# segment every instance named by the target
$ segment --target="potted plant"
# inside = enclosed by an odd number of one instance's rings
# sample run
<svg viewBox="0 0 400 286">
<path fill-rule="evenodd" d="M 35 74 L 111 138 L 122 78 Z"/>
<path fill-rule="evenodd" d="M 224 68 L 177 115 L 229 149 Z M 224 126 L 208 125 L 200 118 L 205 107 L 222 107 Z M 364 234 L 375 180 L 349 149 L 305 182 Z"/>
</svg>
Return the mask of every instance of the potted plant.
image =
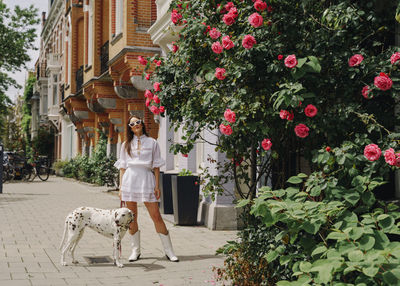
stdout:
<svg viewBox="0 0 400 286">
<path fill-rule="evenodd" d="M 169 172 L 160 172 L 160 188 L 161 192 L 160 205 L 160 212 L 163 214 L 173 214 L 173 209 L 172 192 L 171 179 L 172 175 L 177 175 L 177 173 Z"/>
<path fill-rule="evenodd" d="M 174 218 L 175 224 L 180 225 L 196 225 L 197 221 L 197 216 L 199 200 L 199 189 L 198 176 L 193 175 L 191 171 L 183 169 L 180 173 L 172 175 L 171 178 L 172 191 L 173 207 Z"/>
</svg>

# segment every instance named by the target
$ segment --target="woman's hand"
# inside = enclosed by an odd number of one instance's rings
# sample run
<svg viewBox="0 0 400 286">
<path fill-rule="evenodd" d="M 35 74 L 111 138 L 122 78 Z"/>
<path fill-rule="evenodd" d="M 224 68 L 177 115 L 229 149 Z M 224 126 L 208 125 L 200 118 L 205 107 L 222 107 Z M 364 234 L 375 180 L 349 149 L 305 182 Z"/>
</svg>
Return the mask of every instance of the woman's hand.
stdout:
<svg viewBox="0 0 400 286">
<path fill-rule="evenodd" d="M 118 195 L 120 199 L 121 200 L 122 200 L 121 195 L 121 189 L 118 189 Z"/>
<path fill-rule="evenodd" d="M 154 188 L 154 193 L 156 197 L 157 201 L 160 197 L 161 195 L 160 189 L 157 187 Z"/>
</svg>

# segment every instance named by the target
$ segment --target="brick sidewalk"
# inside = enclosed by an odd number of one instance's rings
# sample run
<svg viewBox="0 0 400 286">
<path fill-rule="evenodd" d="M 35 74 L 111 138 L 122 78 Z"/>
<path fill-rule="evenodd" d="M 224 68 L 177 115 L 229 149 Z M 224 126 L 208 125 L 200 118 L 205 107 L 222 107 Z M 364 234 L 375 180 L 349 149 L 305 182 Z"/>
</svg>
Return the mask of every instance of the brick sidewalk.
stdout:
<svg viewBox="0 0 400 286">
<path fill-rule="evenodd" d="M 3 192 L 0 196 L 0 285 L 8 286 L 17 285 L 162 285 L 217 285 L 211 270 L 213 265 L 223 265 L 223 256 L 215 256 L 215 250 L 229 240 L 235 239 L 236 231 L 211 231 L 204 227 L 180 227 L 167 222 L 176 254 L 180 259 L 179 263 L 169 262 L 164 255 L 159 237 L 156 233 L 152 222 L 143 204 L 139 204 L 138 218 L 142 241 L 142 255 L 138 262 L 128 263 L 127 258 L 130 254 L 128 236 L 124 237 L 122 245 L 122 261 L 126 266 L 121 269 L 110 263 L 89 263 L 91 259 L 112 258 L 112 240 L 90 230 L 86 230 L 75 252 L 79 265 L 61 267 L 60 262 L 60 254 L 59 247 L 66 215 L 75 208 L 82 206 L 89 206 L 101 208 L 114 208 L 119 206 L 119 200 L 117 196 L 107 193 L 105 187 L 96 187 L 57 177 L 51 177 L 47 182 L 35 181 L 30 183 L 16 182 L 3 184 Z M 66 262 L 70 262 L 70 256 Z"/>
</svg>

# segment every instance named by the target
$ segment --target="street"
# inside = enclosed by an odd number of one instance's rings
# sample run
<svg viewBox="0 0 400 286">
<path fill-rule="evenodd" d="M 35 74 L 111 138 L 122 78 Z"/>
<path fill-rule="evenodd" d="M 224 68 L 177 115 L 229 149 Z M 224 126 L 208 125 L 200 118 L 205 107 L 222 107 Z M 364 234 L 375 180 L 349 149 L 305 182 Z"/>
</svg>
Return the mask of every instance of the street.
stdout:
<svg viewBox="0 0 400 286">
<path fill-rule="evenodd" d="M 168 261 L 164 255 L 159 237 L 156 233 L 152 222 L 143 204 L 138 205 L 138 220 L 141 237 L 142 254 L 139 261 L 131 263 L 126 260 L 130 254 L 130 244 L 127 234 L 122 241 L 122 261 L 124 268 L 115 267 L 112 262 L 113 241 L 91 230 L 86 230 L 75 252 L 75 256 L 79 263 L 71 266 L 71 258 L 67 257 L 68 266 L 61 266 L 59 247 L 63 231 L 65 216 L 77 207 L 86 206 L 108 209 L 119 207 L 119 200 L 117 196 L 108 192 L 106 187 L 99 187 L 53 176 L 46 183 L 38 180 L 29 183 L 17 181 L 3 184 L 3 192 L 0 196 L 0 284 L 5 286 L 14 285 L 162 285 L 217 285 L 212 269 L 213 265 L 223 265 L 223 256 L 215 256 L 215 251 L 227 241 L 235 239 L 237 231 L 211 231 L 202 226 L 188 227 L 175 226 L 166 221 L 174 248 L 181 262 L 175 263 Z"/>
</svg>

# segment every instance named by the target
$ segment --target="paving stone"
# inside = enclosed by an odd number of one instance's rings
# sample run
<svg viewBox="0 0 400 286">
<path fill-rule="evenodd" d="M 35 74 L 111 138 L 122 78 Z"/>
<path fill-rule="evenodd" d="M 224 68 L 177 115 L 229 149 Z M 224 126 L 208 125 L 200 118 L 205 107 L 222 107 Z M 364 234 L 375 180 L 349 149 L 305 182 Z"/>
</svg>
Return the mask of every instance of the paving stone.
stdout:
<svg viewBox="0 0 400 286">
<path fill-rule="evenodd" d="M 0 206 L 2 214 L 0 220 L 0 285 L 10 286 L 16 285 L 131 285 L 145 286 L 162 285 L 167 286 L 176 285 L 220 285 L 213 280 L 212 265 L 223 265 L 224 257 L 215 255 L 215 251 L 229 240 L 235 239 L 236 231 L 212 231 L 200 226 L 191 227 L 174 225 L 166 221 L 175 251 L 181 261 L 177 263 L 170 262 L 165 257 L 159 237 L 156 233 L 152 222 L 143 204 L 138 204 L 139 227 L 141 231 L 142 251 L 141 259 L 133 263 L 127 261 L 130 254 L 130 243 L 127 235 L 122 241 L 122 262 L 126 265 L 122 270 L 111 263 L 89 264 L 85 257 L 95 257 L 106 256 L 112 258 L 113 241 L 91 230 L 85 232 L 75 252 L 75 257 L 80 263 L 76 265 L 61 266 L 59 245 L 62 238 L 65 216 L 77 207 L 88 206 L 109 209 L 119 207 L 119 201 L 117 196 L 104 192 L 104 188 L 51 176 L 47 182 L 28 183 L 24 182 L 8 183 L 3 186 L 3 194 L 0 194 L 0 203 L 3 198 L 7 199 L 7 208 Z M 67 256 L 67 262 L 71 263 L 71 258 Z"/>
</svg>

